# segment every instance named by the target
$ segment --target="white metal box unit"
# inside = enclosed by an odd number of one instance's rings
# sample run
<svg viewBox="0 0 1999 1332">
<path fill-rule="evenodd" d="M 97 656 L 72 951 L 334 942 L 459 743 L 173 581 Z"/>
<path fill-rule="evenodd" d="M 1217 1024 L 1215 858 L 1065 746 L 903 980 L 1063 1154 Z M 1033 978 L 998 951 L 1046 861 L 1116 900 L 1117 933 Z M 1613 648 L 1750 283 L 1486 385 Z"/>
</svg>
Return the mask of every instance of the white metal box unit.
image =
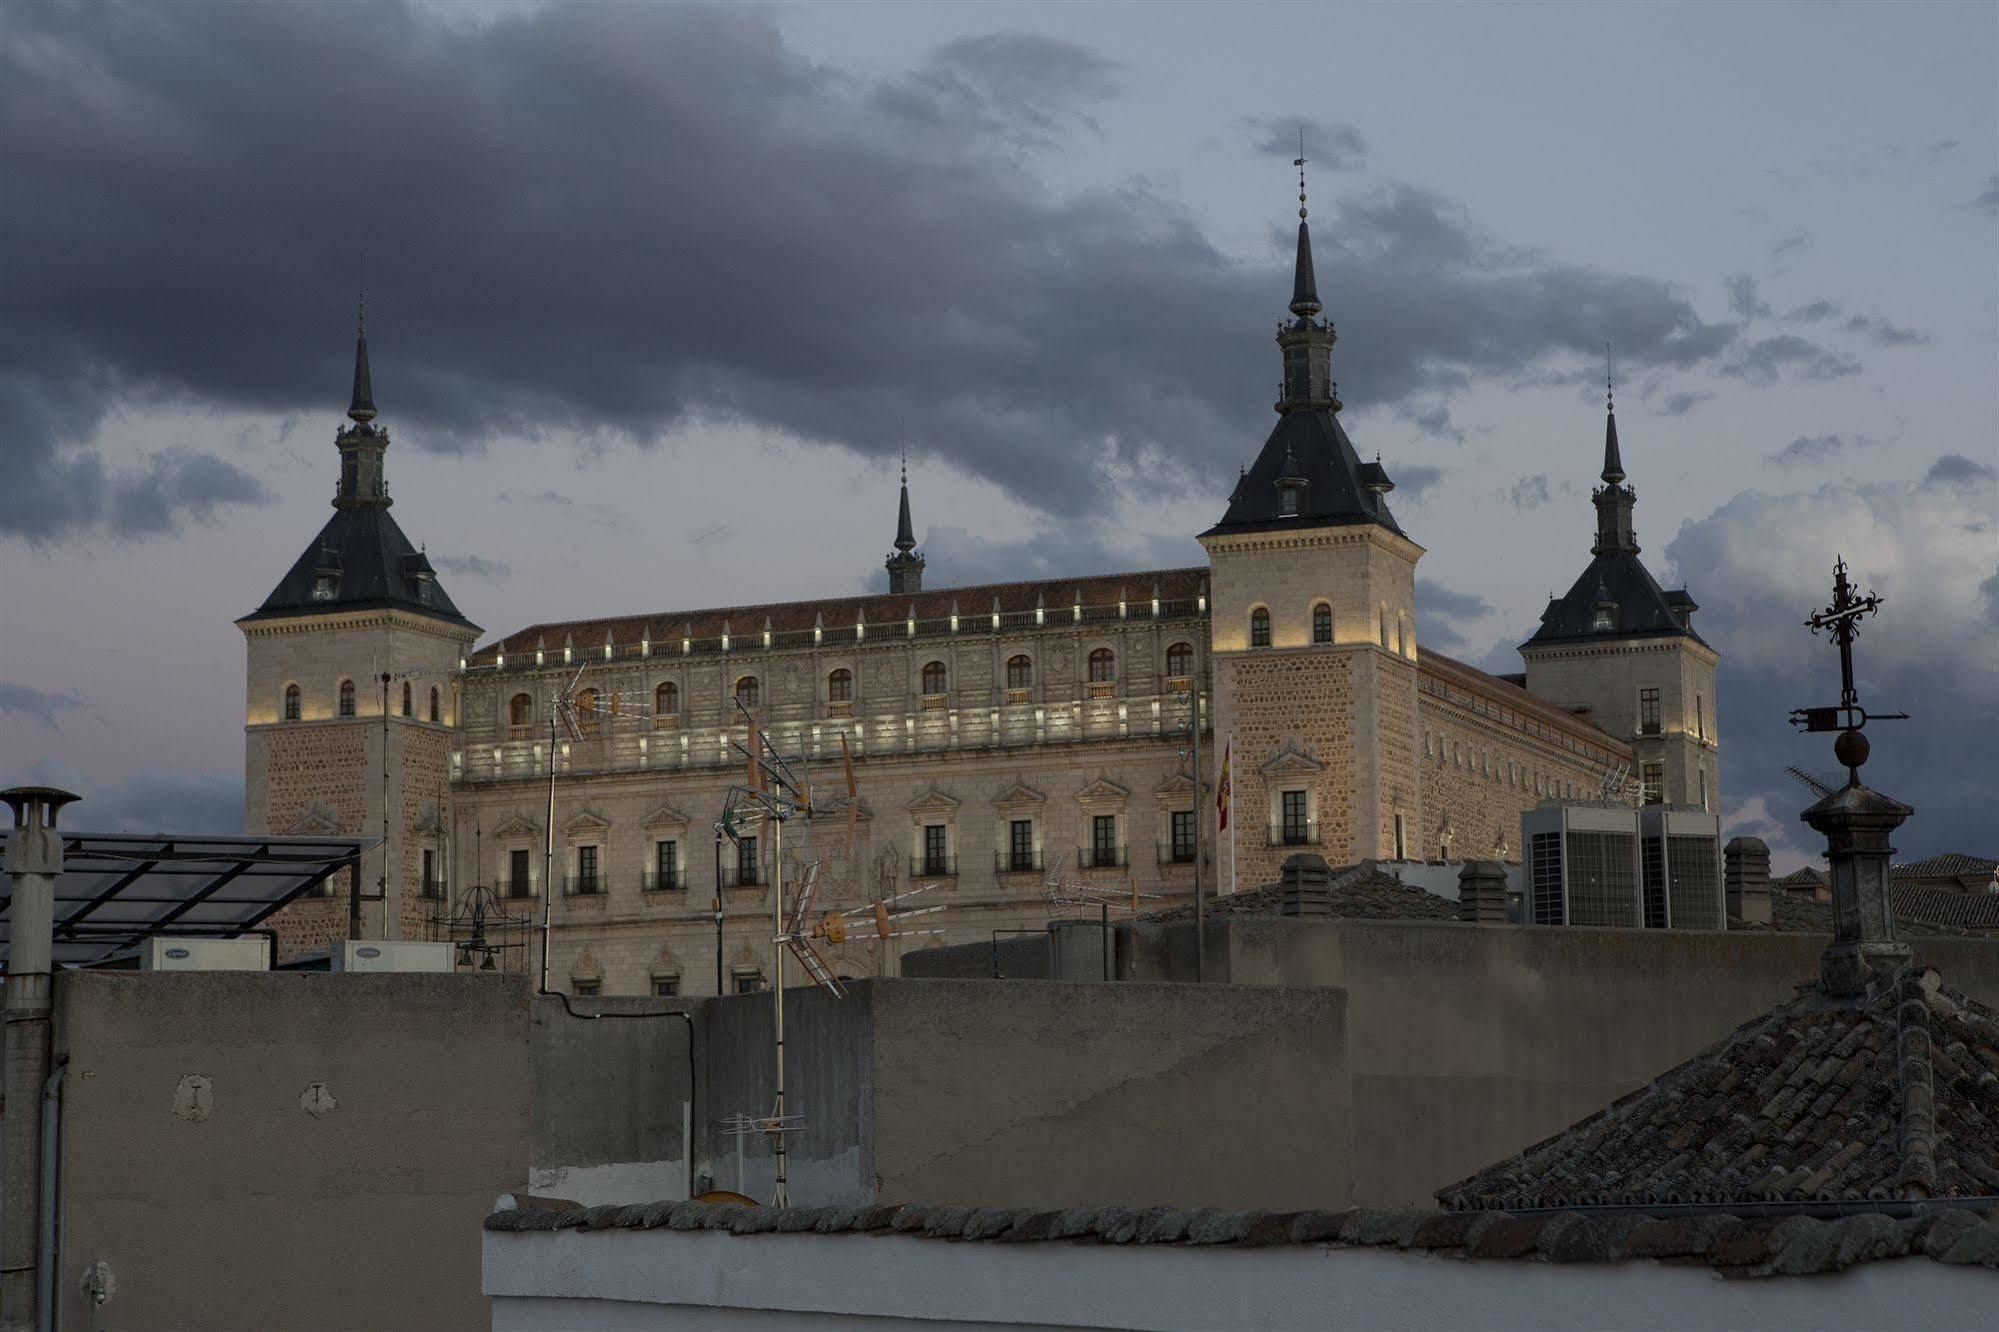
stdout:
<svg viewBox="0 0 1999 1332">
<path fill-rule="evenodd" d="M 1645 924 L 1654 928 L 1717 930 L 1727 928 L 1718 816 L 1693 806 L 1648 804 L 1639 810 L 1641 863 Z"/>
<path fill-rule="evenodd" d="M 270 939 L 264 935 L 230 939 L 168 936 L 149 936 L 140 951 L 140 969 L 150 971 L 262 971 L 270 969 Z"/>
<path fill-rule="evenodd" d="M 1635 928 L 1641 925 L 1638 818 L 1633 808 L 1609 801 L 1548 801 L 1522 814 L 1522 842 L 1527 872 L 1525 923 L 1539 925 L 1573 925 Z"/>
<path fill-rule="evenodd" d="M 456 947 L 450 942 L 393 941 L 348 941 L 338 943 L 331 954 L 331 969 L 340 972 L 453 972 L 456 968 Z"/>
</svg>

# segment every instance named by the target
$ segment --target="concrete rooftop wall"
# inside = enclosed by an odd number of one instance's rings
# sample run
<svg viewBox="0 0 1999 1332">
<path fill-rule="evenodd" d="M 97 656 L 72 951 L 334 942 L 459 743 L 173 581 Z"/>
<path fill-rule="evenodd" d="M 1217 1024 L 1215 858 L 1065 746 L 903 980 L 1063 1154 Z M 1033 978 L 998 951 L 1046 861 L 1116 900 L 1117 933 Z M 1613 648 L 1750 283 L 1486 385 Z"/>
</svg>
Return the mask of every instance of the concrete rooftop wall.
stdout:
<svg viewBox="0 0 1999 1332">
<path fill-rule="evenodd" d="M 798 1205 L 962 1199 L 993 1205 L 1068 1205 L 1117 1200 L 1244 1207 L 1323 1206 L 1349 1196 L 1342 995 L 1334 991 L 907 978 L 857 982 L 843 1001 L 804 988 L 786 992 L 789 1111 L 805 1121 L 788 1140 L 790 1194 Z M 717 1186 L 736 1188 L 734 1143 L 713 1131 L 721 1114 L 769 1112 L 772 1096 L 769 995 L 705 1001 L 707 1062 L 702 1129 Z M 745 1192 L 767 1198 L 773 1175 L 770 1147 L 755 1138 L 745 1144 Z"/>
<path fill-rule="evenodd" d="M 55 1282 L 63 1328 L 483 1328 L 490 1314 L 479 1286 L 479 1222 L 499 1193 L 524 1186 L 529 1152 L 528 997 L 520 976 L 71 972 L 58 977 L 59 1053 L 68 1055 L 61 1128 L 62 1248 Z M 94 1323 L 80 1287 L 83 1271 L 100 1258 L 109 1264 L 117 1290 Z"/>
<path fill-rule="evenodd" d="M 535 1192 L 583 1203 L 686 1198 L 688 1193 L 683 1134 L 693 1135 L 693 1079 L 699 1004 L 648 998 L 568 999 L 559 994 L 533 997 L 530 1048 L 533 1093 L 531 1112 L 531 1188 Z"/>
<path fill-rule="evenodd" d="M 1754 931 L 1723 933 L 1477 926 L 1446 922 L 1241 917 L 1220 919 L 1209 927 L 1209 976 L 1240 985 L 1336 985 L 1347 992 L 1355 1145 L 1353 1197 L 1367 1205 L 1431 1204 L 1431 1191 L 1505 1157 L 1585 1117 L 1718 1040 L 1746 1020 L 1795 995 L 1797 983 L 1816 979 L 1823 936 Z M 1967 939 L 1917 940 L 1918 961 L 1940 968 L 1949 984 L 1988 1004 L 1999 1002 L 1999 944 Z M 1193 926 L 1177 922 L 1135 926 L 1120 939 L 1124 974 L 1192 979 Z"/>
</svg>

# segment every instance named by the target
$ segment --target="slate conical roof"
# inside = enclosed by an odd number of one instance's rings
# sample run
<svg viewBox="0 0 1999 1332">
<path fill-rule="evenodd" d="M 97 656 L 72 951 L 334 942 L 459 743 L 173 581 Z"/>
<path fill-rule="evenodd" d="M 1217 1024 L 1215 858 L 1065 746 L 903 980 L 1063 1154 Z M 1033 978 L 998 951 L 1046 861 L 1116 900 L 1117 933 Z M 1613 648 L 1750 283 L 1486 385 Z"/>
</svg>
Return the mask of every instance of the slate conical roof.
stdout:
<svg viewBox="0 0 1999 1332">
<path fill-rule="evenodd" d="M 1862 996 L 1841 1000 L 1818 987 L 1740 1026 L 1724 1040 L 1596 1114 L 1500 1163 L 1438 1191 L 1439 1202 L 1454 1210 L 1999 1196 L 1999 1014 L 1943 985 L 1936 970 L 1907 967 Z"/>
<path fill-rule="evenodd" d="M 478 628 L 465 618 L 431 572 L 428 560 L 404 534 L 387 507 L 366 505 L 339 508 L 256 611 L 244 619 L 253 620 L 290 615 L 392 607 L 463 625 L 476 633 Z M 336 591 L 330 599 L 314 596 L 317 570 L 328 564 L 327 552 L 331 552 L 339 574 Z"/>
</svg>

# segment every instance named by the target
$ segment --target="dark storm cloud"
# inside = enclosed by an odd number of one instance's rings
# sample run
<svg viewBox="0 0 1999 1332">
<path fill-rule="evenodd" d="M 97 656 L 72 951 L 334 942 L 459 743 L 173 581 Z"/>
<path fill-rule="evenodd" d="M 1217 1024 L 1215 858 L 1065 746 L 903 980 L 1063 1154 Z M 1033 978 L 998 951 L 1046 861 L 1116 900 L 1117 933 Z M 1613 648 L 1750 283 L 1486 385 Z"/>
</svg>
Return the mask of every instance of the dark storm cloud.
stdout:
<svg viewBox="0 0 1999 1332">
<path fill-rule="evenodd" d="M 1723 653 L 1722 714 L 1726 760 L 1723 777 L 1731 802 L 1763 799 L 1800 847 L 1815 843 L 1792 815 L 1810 799 L 1783 774 L 1786 764 L 1832 768 L 1829 738 L 1796 734 L 1785 720 L 1793 707 L 1836 701 L 1840 682 L 1837 654 L 1798 623 L 1828 599 L 1835 556 L 1844 555 L 1858 584 L 1884 595 L 1881 617 L 1868 622 L 1854 652 L 1862 703 L 1884 710 L 1908 710 L 1914 719 L 1869 732 L 1876 748 L 1866 774 L 1870 784 L 1916 806 L 1919 814 L 1896 834 L 1905 858 L 1986 844 L 1999 780 L 1986 752 L 1999 721 L 1999 662 L 1990 651 L 1992 621 L 1971 610 L 1985 599 L 1995 537 L 1986 494 L 1948 487 L 1883 483 L 1841 484 L 1802 494 L 1742 493 L 1707 516 L 1685 524 L 1665 548 L 1675 574 L 1701 603 L 1695 627 Z"/>
<path fill-rule="evenodd" d="M 1969 207 L 1990 217 L 1999 217 L 1999 173 L 1995 173 L 1988 178 L 1983 190 L 1969 203 Z"/>
<path fill-rule="evenodd" d="M 30 765 L 26 781 L 70 790 L 82 798 L 64 814 L 67 826 L 103 833 L 166 833 L 234 835 L 242 831 L 243 787 L 240 778 L 211 778 L 188 773 L 168 775 L 145 774 L 115 783 L 92 783 L 84 773 L 66 764 L 45 761 Z"/>
<path fill-rule="evenodd" d="M 1837 303 L 1822 299 L 1793 309 L 1782 317 L 1789 322 L 1806 322 L 1815 323 L 1839 315 L 1841 307 Z"/>
<path fill-rule="evenodd" d="M 1476 619 L 1491 612 L 1492 607 L 1480 596 L 1460 592 L 1428 579 L 1419 578 L 1415 585 L 1418 641 L 1425 648 L 1446 652 L 1459 652 L 1469 641 L 1457 626 L 1457 621 Z"/>
<path fill-rule="evenodd" d="M 1897 325 L 1884 318 L 1857 315 L 1846 320 L 1843 326 L 1845 330 L 1866 336 L 1878 345 L 1886 347 L 1928 344 L 1931 340 L 1929 336 L 1919 331 Z"/>
<path fill-rule="evenodd" d="M 1426 493 L 1443 479 L 1444 472 L 1442 468 L 1417 464 L 1401 464 L 1395 470 L 1391 478 L 1395 484 L 1397 495 L 1410 501 L 1420 503 Z"/>
<path fill-rule="evenodd" d="M 1723 283 L 1729 294 L 1730 312 L 1740 319 L 1747 320 L 1769 316 L 1772 312 L 1770 306 L 1759 297 L 1756 280 L 1747 273 L 1737 273 L 1723 279 Z"/>
<path fill-rule="evenodd" d="M 1861 366 L 1856 360 L 1795 335 L 1784 334 L 1737 346 L 1720 367 L 1719 374 L 1740 379 L 1759 387 L 1772 384 L 1784 373 L 1811 380 L 1824 380 L 1860 374 Z"/>
<path fill-rule="evenodd" d="M 1251 146 L 1254 152 L 1292 157 L 1298 152 L 1302 131 L 1305 155 L 1312 171 L 1360 170 L 1367 162 L 1367 147 L 1359 131 L 1350 125 L 1323 121 L 1304 116 L 1251 117 L 1246 122 L 1253 134 Z"/>
<path fill-rule="evenodd" d="M 1799 436 L 1783 448 L 1768 456 L 1767 461 L 1778 466 L 1822 463 L 1852 448 L 1856 449 L 1872 447 L 1878 442 L 1865 435 L 1845 436 L 1837 432 L 1815 436 Z"/>
<path fill-rule="evenodd" d="M 29 718 L 52 730 L 59 729 L 57 718 L 61 714 L 82 709 L 84 705 L 82 699 L 72 694 L 54 693 L 12 683 L 0 682 L 0 713 L 15 713 Z"/>
<path fill-rule="evenodd" d="M 1508 490 L 1505 495 L 1516 510 L 1525 511 L 1537 508 L 1550 502 L 1551 498 L 1549 479 L 1545 472 L 1521 477 Z"/>
<path fill-rule="evenodd" d="M 1669 394 L 1663 401 L 1662 409 L 1666 415 L 1677 417 L 1682 416 L 1701 403 L 1712 399 L 1715 395 L 1709 392 L 1695 391 L 1682 391 Z"/>
<path fill-rule="evenodd" d="M 1999 473 L 1993 466 L 1956 454 L 1946 454 L 1939 457 L 1925 475 L 1925 484 L 1959 487 L 1974 487 L 1986 485 L 1999 478 Z"/>
<path fill-rule="evenodd" d="M 927 561 L 926 580 L 939 587 L 1063 577 L 1081 569 L 1142 571 L 1196 566 L 1205 563 L 1205 554 L 1193 537 L 1143 537 L 1136 546 L 1108 541 L 1106 530 L 1096 524 L 1057 524 L 1022 539 L 998 540 L 982 537 L 956 525 L 932 525 L 923 534 L 921 549 Z M 882 579 L 879 564 L 857 576 L 856 588 L 878 588 Z M 1149 595 L 1149 585 L 1133 584 L 1133 597 Z"/>
<path fill-rule="evenodd" d="M 1995 567 L 1995 573 L 1979 585 L 1979 592 L 1986 622 L 1999 629 L 1999 567 Z"/>
<path fill-rule="evenodd" d="M 337 409 L 350 369 L 349 323 L 358 254 L 367 252 L 375 393 L 400 444 L 449 449 L 575 429 L 592 441 L 652 443 L 680 424 L 737 421 L 874 456 L 939 453 L 1050 515 L 1089 512 L 1130 468 L 1212 490 L 1253 451 L 1275 364 L 1267 330 L 1288 289 L 1288 238 L 1278 228 L 1269 260 L 1245 265 L 1219 252 L 1179 204 L 1136 187 L 1056 196 L 1032 170 L 1032 144 L 1077 130 L 1116 74 L 1100 56 L 1050 39 L 1005 35 L 952 42 L 911 73 L 874 81 L 808 62 L 787 48 L 766 11 L 621 4 L 554 6 L 480 25 L 438 26 L 405 5 L 356 3 L 13 9 L 0 42 L 0 249 L 25 256 L 0 296 L 0 448 L 20 481 L 0 499 L 0 531 L 51 538 L 110 518 L 144 531 L 201 502 L 185 460 L 152 477 L 87 449 L 106 413 L 134 404 L 192 401 L 250 410 Z M 1356 410 L 1438 398 L 1476 380 L 1515 380 L 1545 361 L 1596 355 L 1606 337 L 1633 366 L 1683 370 L 1716 362 L 1735 337 L 1660 279 L 1586 268 L 1497 243 L 1447 199 L 1393 185 L 1319 207 L 1318 278 L 1342 333 L 1337 373 Z M 1272 180 L 1272 220 L 1286 217 L 1285 186 Z M 233 502 L 249 494 L 242 482 L 211 474 Z"/>
</svg>

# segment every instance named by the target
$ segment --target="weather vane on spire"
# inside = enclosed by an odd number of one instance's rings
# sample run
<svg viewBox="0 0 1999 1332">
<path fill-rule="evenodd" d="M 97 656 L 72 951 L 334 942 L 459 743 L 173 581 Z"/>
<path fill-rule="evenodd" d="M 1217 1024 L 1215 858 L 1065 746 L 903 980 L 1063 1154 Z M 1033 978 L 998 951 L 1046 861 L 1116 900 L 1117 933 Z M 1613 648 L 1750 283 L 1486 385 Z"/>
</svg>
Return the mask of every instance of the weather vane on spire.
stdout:
<svg viewBox="0 0 1999 1332">
<path fill-rule="evenodd" d="M 1871 593 L 1863 597 L 1856 595 L 1842 557 L 1836 560 L 1834 594 L 1828 606 L 1809 617 L 1804 623 L 1815 635 L 1826 629 L 1840 652 L 1842 679 L 1841 701 L 1837 706 L 1794 709 L 1789 722 L 1810 732 L 1837 731 L 1843 732 L 1835 745 L 1835 756 L 1848 768 L 1850 784 L 1859 785 L 1857 771 L 1868 757 L 1869 746 L 1861 732 L 1868 721 L 1909 719 L 1906 713 L 1870 713 L 1858 703 L 1851 648 L 1861 617 L 1878 613 L 1883 598 Z"/>
<path fill-rule="evenodd" d="M 1614 374 L 1611 342 L 1606 339 L 1605 346 L 1606 368 L 1606 406 L 1608 411 L 1614 411 Z"/>
<path fill-rule="evenodd" d="M 1307 161 L 1304 150 L 1304 132 L 1301 124 L 1298 131 L 1299 143 L 1299 156 L 1293 161 L 1300 173 L 1299 216 L 1302 221 L 1307 217 L 1305 168 Z"/>
</svg>

